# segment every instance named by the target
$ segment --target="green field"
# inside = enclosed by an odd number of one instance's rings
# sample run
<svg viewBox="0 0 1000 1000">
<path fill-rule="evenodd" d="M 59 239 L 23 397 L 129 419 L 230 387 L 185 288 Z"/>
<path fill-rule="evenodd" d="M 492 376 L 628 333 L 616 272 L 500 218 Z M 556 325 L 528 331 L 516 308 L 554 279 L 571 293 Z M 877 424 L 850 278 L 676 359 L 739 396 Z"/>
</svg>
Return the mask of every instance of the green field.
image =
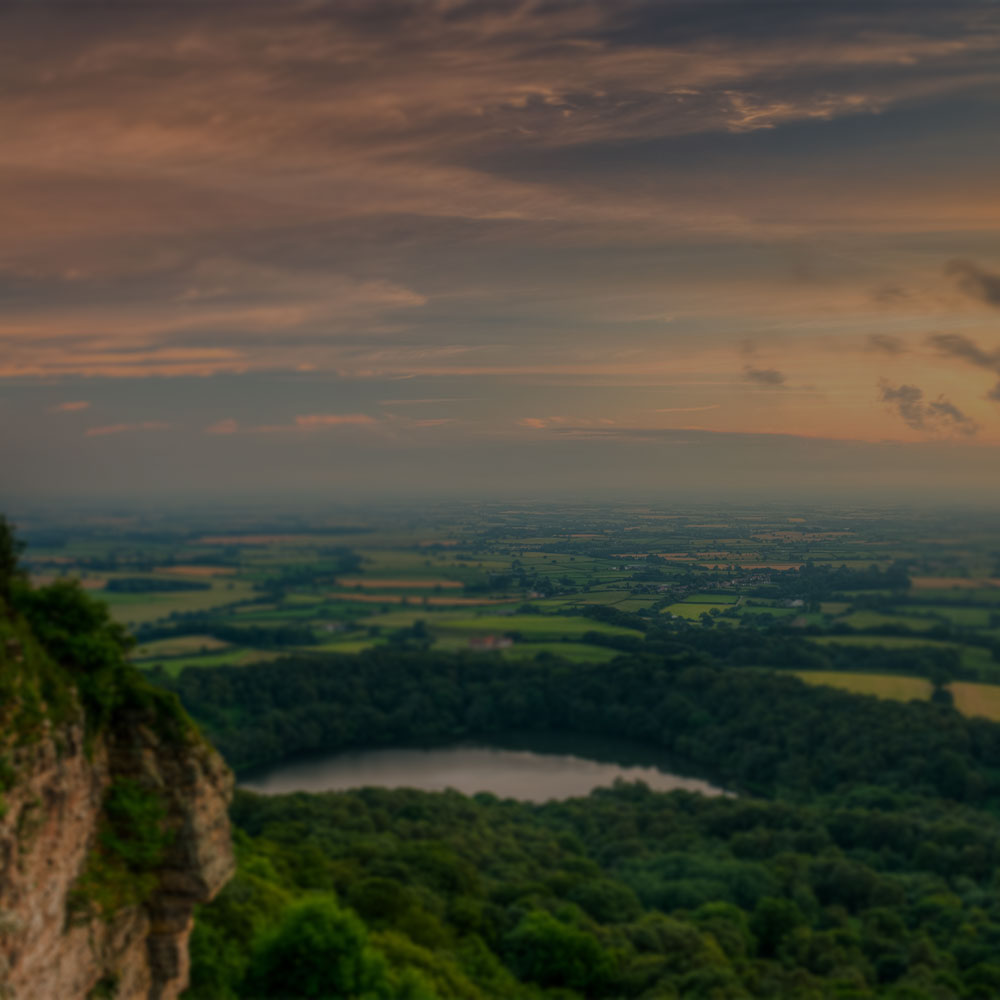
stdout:
<svg viewBox="0 0 1000 1000">
<path fill-rule="evenodd" d="M 958 626 L 980 628 L 989 626 L 991 615 L 996 615 L 996 611 L 989 608 L 952 606 L 946 605 L 919 605 L 914 607 L 914 610 L 920 613 L 932 614 L 944 619 Z"/>
<path fill-rule="evenodd" d="M 721 612 L 733 606 L 725 604 L 691 603 L 682 602 L 670 605 L 664 609 L 663 613 L 674 615 L 689 620 L 697 620 L 703 615 L 714 609 Z"/>
<path fill-rule="evenodd" d="M 767 605 L 744 605 L 740 606 L 739 612 L 741 616 L 747 616 L 772 615 L 778 617 L 793 617 L 803 613 L 803 608 L 791 608 L 779 606 L 768 606 Z"/>
<path fill-rule="evenodd" d="M 925 631 L 936 625 L 933 620 L 911 616 L 888 614 L 876 611 L 866 610 L 858 610 L 838 619 L 838 621 L 854 629 L 861 630 L 876 628 L 884 626 L 895 626 L 905 628 L 911 631 Z"/>
<path fill-rule="evenodd" d="M 736 594 L 716 593 L 701 593 L 687 596 L 682 603 L 699 603 L 715 605 L 733 605 L 738 603 L 740 599 L 740 595 Z"/>
<path fill-rule="evenodd" d="M 187 667 L 244 666 L 249 664 L 278 658 L 281 654 L 271 651 L 236 648 L 213 654 L 197 655 L 145 661 L 140 665 L 143 667 L 162 666 L 169 676 L 175 676 Z"/>
<path fill-rule="evenodd" d="M 879 636 L 875 635 L 851 636 L 830 635 L 808 637 L 809 641 L 824 645 L 833 644 L 847 646 L 875 646 L 891 649 L 946 648 L 959 650 L 962 665 L 966 670 L 974 671 L 979 678 L 987 681 L 1000 680 L 1000 664 L 993 659 L 989 650 L 980 646 L 923 638 L 916 636 Z"/>
<path fill-rule="evenodd" d="M 587 618 L 556 615 L 482 615 L 477 617 L 452 618 L 441 620 L 428 620 L 428 627 L 434 630 L 472 634 L 517 632 L 529 637 L 542 638 L 579 637 L 589 632 L 598 632 L 611 635 L 642 635 L 638 630 L 608 624 Z"/>
<path fill-rule="evenodd" d="M 133 626 L 150 623 L 168 618 L 171 614 L 207 610 L 249 599 L 253 594 L 252 585 L 247 581 L 229 578 L 211 580 L 211 589 L 205 590 L 147 594 L 120 594 L 101 591 L 96 595 L 107 602 L 113 618 L 126 626 Z"/>
<path fill-rule="evenodd" d="M 229 647 L 229 643 L 215 638 L 209 635 L 188 635 L 169 638 L 147 643 L 133 650 L 131 658 L 135 660 L 142 660 L 160 657 L 169 657 L 216 652 Z"/>
</svg>

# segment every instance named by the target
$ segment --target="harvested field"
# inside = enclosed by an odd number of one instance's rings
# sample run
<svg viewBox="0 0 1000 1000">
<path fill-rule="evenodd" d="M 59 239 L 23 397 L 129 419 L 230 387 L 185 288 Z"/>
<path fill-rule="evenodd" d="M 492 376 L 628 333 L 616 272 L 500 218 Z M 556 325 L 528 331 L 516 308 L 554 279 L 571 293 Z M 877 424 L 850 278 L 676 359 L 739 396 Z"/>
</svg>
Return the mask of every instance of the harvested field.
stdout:
<svg viewBox="0 0 1000 1000">
<path fill-rule="evenodd" d="M 197 565 L 173 565 L 175 566 L 159 567 L 154 572 L 161 574 L 177 575 L 195 577 L 208 577 L 234 574 L 238 571 L 232 567 Z"/>
<path fill-rule="evenodd" d="M 973 589 L 993 587 L 1000 587 L 1000 578 L 935 577 L 911 577 L 911 587 L 916 590 L 937 589 Z"/>
</svg>

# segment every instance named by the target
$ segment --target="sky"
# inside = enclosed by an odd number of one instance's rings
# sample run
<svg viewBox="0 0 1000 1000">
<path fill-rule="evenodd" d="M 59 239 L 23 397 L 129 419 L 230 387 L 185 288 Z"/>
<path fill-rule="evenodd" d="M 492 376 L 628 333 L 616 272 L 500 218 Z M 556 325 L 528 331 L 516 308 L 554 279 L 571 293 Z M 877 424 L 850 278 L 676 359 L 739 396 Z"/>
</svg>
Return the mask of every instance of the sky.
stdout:
<svg viewBox="0 0 1000 1000">
<path fill-rule="evenodd" d="M 683 0 L 272 0 L 11 0 L 0 7 L 0 497 L 269 494 L 346 496 L 492 492 L 734 496 L 872 493 L 941 498 L 995 497 L 1000 477 L 1000 3 Z"/>
</svg>

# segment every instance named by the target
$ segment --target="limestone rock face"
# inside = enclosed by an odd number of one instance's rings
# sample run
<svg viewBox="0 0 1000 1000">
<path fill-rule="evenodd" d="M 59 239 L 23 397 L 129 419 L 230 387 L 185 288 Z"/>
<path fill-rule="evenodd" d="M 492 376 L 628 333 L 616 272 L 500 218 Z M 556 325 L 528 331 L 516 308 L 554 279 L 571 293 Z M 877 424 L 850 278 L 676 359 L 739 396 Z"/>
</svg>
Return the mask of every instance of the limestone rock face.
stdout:
<svg viewBox="0 0 1000 1000">
<path fill-rule="evenodd" d="M 187 945 L 196 904 L 211 899 L 231 875 L 233 867 L 227 807 L 232 791 L 232 776 L 218 754 L 199 739 L 166 740 L 139 716 L 99 739 L 85 752 L 83 722 L 47 727 L 45 737 L 13 752 L 13 785 L 3 796 L 5 811 L 0 818 L 0 999 L 5 1000 L 79 1000 L 106 996 L 121 1000 L 174 1000 L 186 986 L 188 973 Z M 129 904 L 110 914 L 72 906 L 74 888 L 98 839 L 106 793 L 114 780 L 125 777 L 155 790 L 167 811 L 165 825 L 172 837 L 153 875 L 155 886 L 142 903 Z"/>
</svg>

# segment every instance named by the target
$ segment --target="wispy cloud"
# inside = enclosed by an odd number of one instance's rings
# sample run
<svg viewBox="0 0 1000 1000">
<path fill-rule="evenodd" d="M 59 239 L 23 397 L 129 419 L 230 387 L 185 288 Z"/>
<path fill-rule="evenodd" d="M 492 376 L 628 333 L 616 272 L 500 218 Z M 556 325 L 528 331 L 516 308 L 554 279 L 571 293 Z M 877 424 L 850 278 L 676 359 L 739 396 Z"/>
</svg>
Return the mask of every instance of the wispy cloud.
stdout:
<svg viewBox="0 0 1000 1000">
<path fill-rule="evenodd" d="M 52 412 L 60 413 L 73 412 L 79 412 L 89 409 L 92 404 L 88 401 L 84 401 L 67 401 L 58 404 L 52 408 Z"/>
<path fill-rule="evenodd" d="M 685 407 L 675 407 L 659 408 L 654 411 L 658 413 L 679 413 L 702 412 L 712 410 L 719 409 L 719 404 L 709 404 L 709 405 Z"/>
<path fill-rule="evenodd" d="M 942 355 L 956 358 L 967 362 L 977 367 L 1000 373 L 1000 347 L 990 350 L 981 348 L 975 341 L 961 334 L 933 334 L 927 340 Z"/>
<path fill-rule="evenodd" d="M 903 340 L 896 335 L 876 333 L 868 335 L 866 343 L 868 350 L 884 354 L 888 356 L 898 356 L 907 352 L 908 348 Z"/>
<path fill-rule="evenodd" d="M 240 429 L 238 421 L 232 418 L 227 418 L 218 421 L 205 428 L 205 433 L 216 435 L 230 435 L 238 433 Z"/>
<path fill-rule="evenodd" d="M 936 348 L 941 355 L 960 359 L 978 368 L 1000 375 L 1000 347 L 990 350 L 981 348 L 977 343 L 964 335 L 956 334 L 936 334 L 929 337 L 929 343 Z M 988 392 L 986 398 L 992 401 L 1000 401 L 1000 380 Z"/>
<path fill-rule="evenodd" d="M 592 428 L 606 428 L 615 425 L 615 420 L 608 418 L 586 418 L 562 416 L 557 415 L 545 417 L 527 417 L 517 420 L 518 426 L 537 430 L 565 428 L 571 426 L 577 429 Z"/>
<path fill-rule="evenodd" d="M 779 370 L 772 368 L 758 368 L 748 365 L 743 369 L 743 379 L 750 383 L 773 388 L 783 387 L 786 382 L 786 375 Z"/>
<path fill-rule="evenodd" d="M 881 401 L 889 405 L 911 429 L 932 434 L 946 434 L 956 433 L 963 436 L 973 436 L 979 432 L 979 425 L 942 395 L 933 400 L 925 400 L 923 390 L 917 386 L 908 384 L 893 386 L 883 379 L 879 385 Z"/>
<path fill-rule="evenodd" d="M 966 259 L 953 259 L 946 264 L 945 273 L 955 279 L 960 289 L 970 297 L 993 307 L 1000 308 L 1000 273 L 991 272 Z"/>
<path fill-rule="evenodd" d="M 160 431 L 170 429 L 171 423 L 162 421 L 144 421 L 133 423 L 121 423 L 88 428 L 85 432 L 86 437 L 102 437 L 128 433 L 150 431 Z"/>
<path fill-rule="evenodd" d="M 310 431 L 334 427 L 351 426 L 369 427 L 378 424 L 377 419 L 365 413 L 349 413 L 345 414 L 312 414 L 295 416 L 295 427 L 301 430 Z"/>
</svg>

